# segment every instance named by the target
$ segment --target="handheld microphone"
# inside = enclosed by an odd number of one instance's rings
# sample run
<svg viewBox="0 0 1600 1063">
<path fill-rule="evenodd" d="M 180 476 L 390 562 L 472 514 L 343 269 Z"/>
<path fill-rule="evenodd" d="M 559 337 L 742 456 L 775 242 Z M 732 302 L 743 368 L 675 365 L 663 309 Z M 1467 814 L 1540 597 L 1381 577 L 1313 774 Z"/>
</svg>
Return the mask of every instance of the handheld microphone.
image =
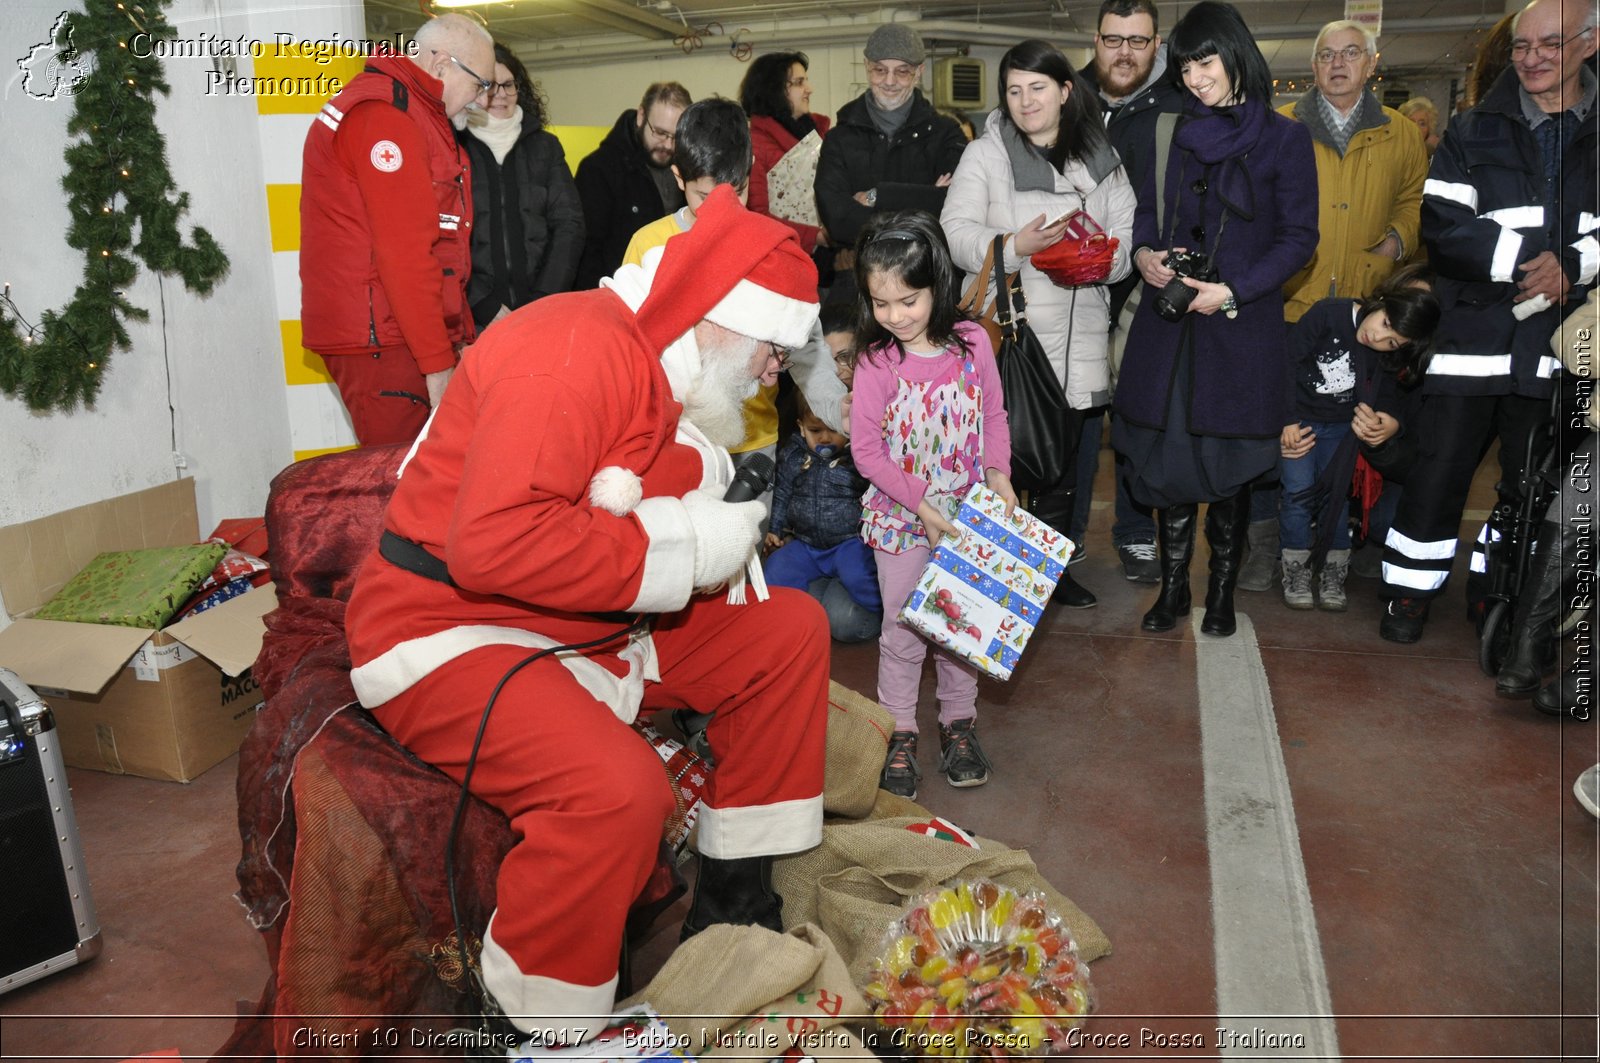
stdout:
<svg viewBox="0 0 1600 1063">
<path fill-rule="evenodd" d="M 724 501 L 731 503 L 749 502 L 757 499 L 774 485 L 776 467 L 772 458 L 757 450 L 745 456 L 735 469 L 734 477 L 724 496 Z"/>
</svg>

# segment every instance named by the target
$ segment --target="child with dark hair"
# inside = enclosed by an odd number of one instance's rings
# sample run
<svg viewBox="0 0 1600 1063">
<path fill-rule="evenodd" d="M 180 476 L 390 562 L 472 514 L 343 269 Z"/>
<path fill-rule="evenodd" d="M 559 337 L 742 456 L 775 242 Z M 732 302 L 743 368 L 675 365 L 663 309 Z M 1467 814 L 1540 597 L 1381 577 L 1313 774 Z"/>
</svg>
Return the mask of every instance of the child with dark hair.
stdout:
<svg viewBox="0 0 1600 1063">
<path fill-rule="evenodd" d="M 690 228 L 699 207 L 717 184 L 730 184 L 743 202 L 746 196 L 752 157 L 748 120 L 741 106 L 730 100 L 716 97 L 695 102 L 683 111 L 676 128 L 671 169 L 677 184 L 684 194 L 686 206 L 637 230 L 630 241 L 623 257 L 623 264 L 641 264 L 645 251 L 663 245 L 671 237 Z"/>
<path fill-rule="evenodd" d="M 1010 481 L 1010 436 L 995 356 L 985 331 L 959 309 L 954 267 L 943 233 L 933 216 L 921 210 L 874 215 L 863 229 L 855 249 L 858 344 L 850 422 L 855 462 L 872 485 L 862 500 L 862 538 L 875 552 L 884 611 L 879 647 L 878 699 L 895 723 L 879 785 L 892 793 L 914 799 L 917 788 L 918 696 L 928 643 L 897 618 L 941 536 L 960 534 L 953 522 L 954 510 L 970 486 L 983 483 L 1014 508 L 1017 498 Z M 941 769 L 952 787 L 978 786 L 988 781 L 990 765 L 977 741 L 976 672 L 948 651 L 935 649 Z"/>
<path fill-rule="evenodd" d="M 780 452 L 766 547 L 774 552 L 763 562 L 767 583 L 806 591 L 818 598 L 827 614 L 833 639 L 843 642 L 861 642 L 878 634 L 882 621 L 882 602 L 873 552 L 860 538 L 861 498 L 868 485 L 855 466 L 847 434 L 812 410 L 803 392 L 798 392 L 798 426 L 793 440 Z"/>
<path fill-rule="evenodd" d="M 1377 449 L 1392 440 L 1401 430 L 1402 390 L 1421 382 L 1429 346 L 1440 316 L 1440 306 L 1431 288 L 1416 281 L 1412 271 L 1403 271 L 1381 284 L 1365 299 L 1331 298 L 1316 302 L 1290 331 L 1289 388 L 1296 422 L 1284 426 L 1280 439 L 1282 581 L 1285 602 L 1290 608 L 1344 611 L 1347 606 L 1344 586 L 1350 557 L 1347 496 L 1357 443 Z M 1314 600 L 1312 590 L 1314 546 L 1327 547 Z"/>
<path fill-rule="evenodd" d="M 672 171 L 685 196 L 686 206 L 637 230 L 623 255 L 623 265 L 641 265 L 646 253 L 693 226 L 697 210 L 719 183 L 733 187 L 741 202 L 746 202 L 752 155 L 749 121 L 742 108 L 730 99 L 715 97 L 694 102 L 683 111 L 675 131 Z M 744 405 L 745 436 L 741 443 L 729 448 L 737 463 L 739 456 L 760 450 L 774 457 L 778 438 L 777 386 L 762 386 Z"/>
</svg>

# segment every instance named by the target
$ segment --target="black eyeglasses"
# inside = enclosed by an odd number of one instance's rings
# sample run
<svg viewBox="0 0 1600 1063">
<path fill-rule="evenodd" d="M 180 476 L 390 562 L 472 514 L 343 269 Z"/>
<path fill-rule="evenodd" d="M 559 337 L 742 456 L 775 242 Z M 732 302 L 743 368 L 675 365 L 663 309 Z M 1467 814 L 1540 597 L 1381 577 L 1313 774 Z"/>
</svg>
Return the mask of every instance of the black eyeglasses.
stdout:
<svg viewBox="0 0 1600 1063">
<path fill-rule="evenodd" d="M 447 53 L 447 58 L 479 85 L 479 95 L 490 95 L 494 90 L 495 86 L 494 82 L 479 75 L 469 67 L 454 56 Z"/>
<path fill-rule="evenodd" d="M 1138 35 L 1098 34 L 1098 39 L 1106 47 L 1111 50 L 1120 49 L 1125 42 L 1133 51 L 1142 51 L 1148 48 L 1154 39 L 1150 36 Z"/>
<path fill-rule="evenodd" d="M 517 95 L 518 90 L 515 80 L 509 80 L 507 81 L 494 83 L 491 94 L 501 94 L 510 96 Z"/>
</svg>

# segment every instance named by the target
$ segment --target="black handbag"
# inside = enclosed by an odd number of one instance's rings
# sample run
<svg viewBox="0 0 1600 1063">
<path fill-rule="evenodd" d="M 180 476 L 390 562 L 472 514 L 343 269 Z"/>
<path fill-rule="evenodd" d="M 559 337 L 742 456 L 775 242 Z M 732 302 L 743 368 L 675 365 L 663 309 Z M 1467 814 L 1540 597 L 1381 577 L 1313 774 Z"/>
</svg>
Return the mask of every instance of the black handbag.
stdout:
<svg viewBox="0 0 1600 1063">
<path fill-rule="evenodd" d="M 1019 491 L 1039 493 L 1056 486 L 1066 474 L 1069 451 L 1070 408 L 1062 386 L 1034 331 L 1027 324 L 1020 275 L 1004 276 L 1004 235 L 996 236 L 993 249 L 997 318 L 1002 334 L 997 356 L 1005 406 L 1008 416 L 1012 457 L 1011 483 Z"/>
</svg>

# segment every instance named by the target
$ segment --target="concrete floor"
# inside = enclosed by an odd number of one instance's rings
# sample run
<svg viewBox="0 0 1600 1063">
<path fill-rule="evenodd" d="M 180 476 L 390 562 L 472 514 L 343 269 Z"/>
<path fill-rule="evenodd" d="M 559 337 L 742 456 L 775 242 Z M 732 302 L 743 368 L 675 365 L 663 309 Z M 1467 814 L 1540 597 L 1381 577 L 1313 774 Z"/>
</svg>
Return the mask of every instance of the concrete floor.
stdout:
<svg viewBox="0 0 1600 1063">
<path fill-rule="evenodd" d="M 1539 717 L 1526 702 L 1498 700 L 1476 666 L 1476 643 L 1453 587 L 1420 643 L 1403 647 L 1378 640 L 1376 582 L 1352 579 L 1349 613 L 1290 612 L 1275 593 L 1240 593 L 1241 635 L 1222 641 L 1186 628 L 1156 636 L 1137 629 L 1153 588 L 1124 581 L 1109 544 L 1109 511 L 1098 506 L 1078 579 L 1101 597 L 1095 610 L 1049 613 L 1014 680 L 982 685 L 980 729 L 995 772 L 988 786 L 952 790 L 937 773 L 937 743 L 923 743 L 921 804 L 976 832 L 1028 849 L 1047 878 L 1101 924 L 1115 950 L 1092 970 L 1099 1006 L 1085 1029 L 1103 1042 L 1074 1052 L 1079 1058 L 1596 1059 L 1598 828 L 1570 793 L 1577 773 L 1600 758 L 1596 727 Z M 69 773 L 106 945 L 100 958 L 0 998 L 0 1054 L 16 1059 L 121 1059 L 168 1049 L 187 1061 L 208 1058 L 230 1033 L 237 1004 L 256 1000 L 268 973 L 264 948 L 231 897 L 238 851 L 232 758 L 187 786 L 73 770 Z M 836 646 L 833 677 L 870 695 L 875 688 L 876 646 Z M 682 901 L 638 954 L 641 985 L 675 943 Z M 1307 1048 L 1250 1047 L 1301 1033 Z M 922 727 L 932 731 L 931 668 Z M 1173 1047 L 1186 1034 L 1200 1045 Z"/>
</svg>

